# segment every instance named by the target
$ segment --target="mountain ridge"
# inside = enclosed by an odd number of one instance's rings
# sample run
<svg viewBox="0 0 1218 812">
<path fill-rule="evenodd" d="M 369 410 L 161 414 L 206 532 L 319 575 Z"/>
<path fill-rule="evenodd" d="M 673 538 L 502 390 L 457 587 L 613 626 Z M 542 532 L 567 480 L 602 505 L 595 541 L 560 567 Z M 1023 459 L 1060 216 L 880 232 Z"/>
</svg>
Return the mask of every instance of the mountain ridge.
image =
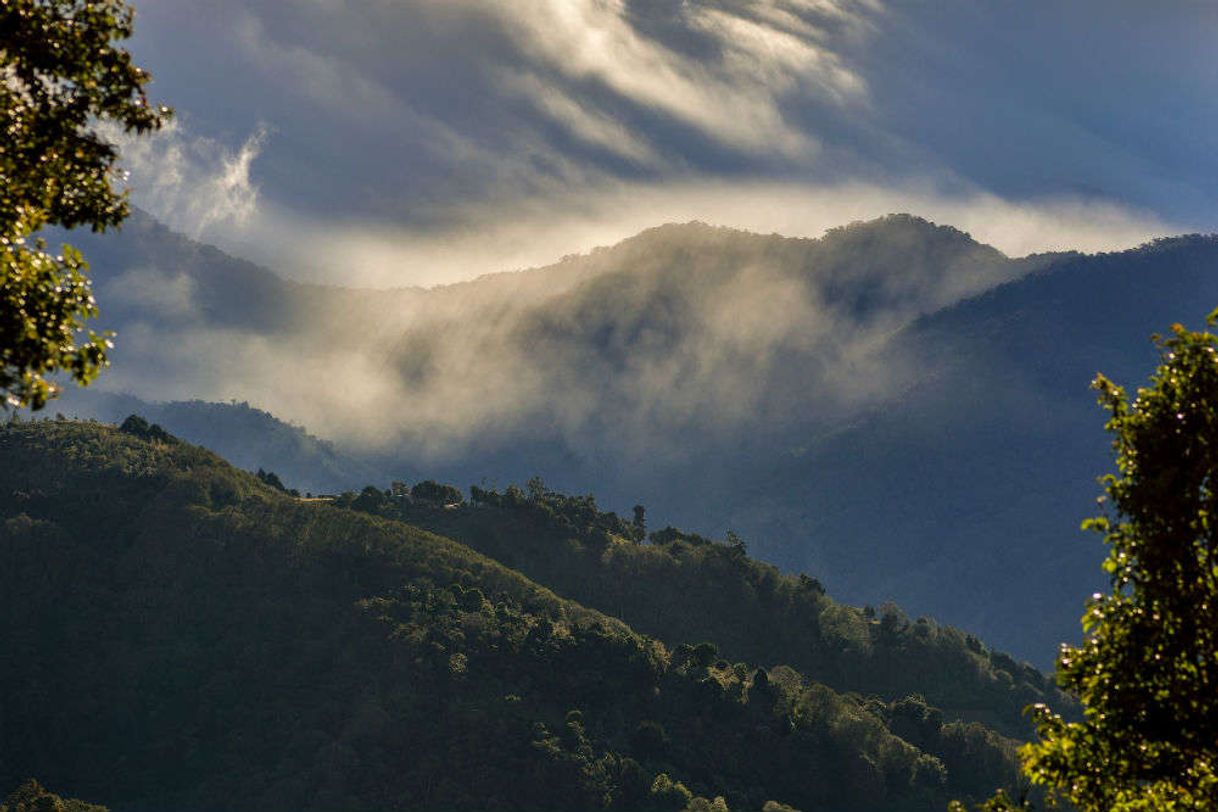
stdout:
<svg viewBox="0 0 1218 812">
<path fill-rule="evenodd" d="M 165 251 L 165 268 L 98 291 L 103 310 L 126 322 L 106 385 L 150 400 L 246 401 L 328 438 L 366 468 L 341 486 L 425 478 L 456 482 L 523 482 L 537 474 L 567 493 L 595 491 L 620 510 L 642 501 L 665 506 L 661 519 L 717 537 L 734 528 L 763 557 L 787 569 L 816 571 L 836 593 L 860 605 L 894 599 L 914 612 L 975 629 L 1043 667 L 1061 640 L 1075 638 L 1080 601 L 1100 580 L 1093 548 L 1074 540 L 1073 529 L 1091 508 L 1095 476 L 1108 468 L 1107 446 L 1086 385 L 1097 371 L 1136 382 L 1156 360 L 1146 336 L 1186 317 L 1198 300 L 1218 301 L 1211 268 L 1218 262 L 1218 238 L 1187 235 L 1112 254 L 1056 253 L 1009 259 L 952 228 L 900 215 L 835 230 L 821 239 L 795 240 L 693 224 L 664 226 L 555 266 L 563 281 L 551 285 L 545 268 L 398 297 L 371 291 L 279 303 L 266 320 L 243 325 L 235 314 L 212 325 Z M 139 244 L 110 253 L 112 277 L 139 266 Z M 301 471 L 301 463 L 283 455 L 256 462 L 258 468 Z M 101 266 L 109 261 L 100 241 L 85 249 Z M 245 298 L 240 284 L 212 296 Z"/>
<path fill-rule="evenodd" d="M 952 797 L 978 797 L 1015 777 L 1013 744 L 978 724 L 953 722 L 915 696 L 890 702 L 838 693 L 786 667 L 757 668 L 721 660 L 710 642 L 666 648 L 615 619 L 571 601 L 467 546 L 392 519 L 292 497 L 139 419 L 119 427 L 51 420 L 0 427 L 0 605 L 0 643 L 13 655 L 0 662 L 0 782 L 15 784 L 29 774 L 115 809 L 486 809 L 612 809 L 678 812 L 696 796 L 723 795 L 736 810 L 758 809 L 778 797 L 808 809 L 930 811 Z"/>
</svg>

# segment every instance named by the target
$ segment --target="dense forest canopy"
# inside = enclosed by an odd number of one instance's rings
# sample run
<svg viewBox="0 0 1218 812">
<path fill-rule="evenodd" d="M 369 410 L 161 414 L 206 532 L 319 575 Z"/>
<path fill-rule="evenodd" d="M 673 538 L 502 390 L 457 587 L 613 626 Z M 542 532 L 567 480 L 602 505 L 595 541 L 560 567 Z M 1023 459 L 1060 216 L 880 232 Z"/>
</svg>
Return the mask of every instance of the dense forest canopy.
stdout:
<svg viewBox="0 0 1218 812">
<path fill-rule="evenodd" d="M 1014 780 L 1013 742 L 979 723 L 956 720 L 910 690 L 905 696 L 843 692 L 770 658 L 763 667 L 722 645 L 696 638 L 671 646 L 556 593 L 461 543 L 367 511 L 297 499 L 139 420 L 118 428 L 62 421 L 10 424 L 0 432 L 0 568 L 5 658 L 0 665 L 0 782 L 15 786 L 28 775 L 111 807 L 385 809 L 683 809 L 699 797 L 747 811 L 774 801 L 805 809 L 939 809 L 953 796 L 979 797 Z M 559 497 L 541 488 L 535 494 L 601 535 L 596 543 L 642 546 L 597 527 L 607 521 L 587 500 Z M 411 495 L 411 504 L 446 515 L 472 509 Z"/>
<path fill-rule="evenodd" d="M 956 719 L 980 720 L 1017 739 L 1031 733 L 1022 709 L 1038 701 L 1069 709 L 1071 703 L 1037 669 L 985 646 L 977 637 L 926 618 L 909 619 L 896 605 L 856 608 L 831 600 L 820 581 L 806 574 L 790 575 L 747 556 L 747 544 L 733 533 L 723 542 L 668 527 L 646 534 L 644 510 L 629 520 L 599 509 L 593 496 L 567 496 L 550 490 L 536 477 L 524 489 L 511 485 L 502 493 L 473 485 L 467 504 L 452 485 L 444 501 L 420 499 L 402 485 L 383 490 L 373 487 L 339 497 L 337 504 L 403 521 L 460 541 L 518 570 L 555 591 L 630 622 L 631 626 L 675 645 L 685 641 L 714 640 L 729 654 L 763 665 L 788 664 L 836 688 L 898 699 L 913 690 Z M 413 487 L 435 489 L 436 484 L 425 482 Z"/>
</svg>

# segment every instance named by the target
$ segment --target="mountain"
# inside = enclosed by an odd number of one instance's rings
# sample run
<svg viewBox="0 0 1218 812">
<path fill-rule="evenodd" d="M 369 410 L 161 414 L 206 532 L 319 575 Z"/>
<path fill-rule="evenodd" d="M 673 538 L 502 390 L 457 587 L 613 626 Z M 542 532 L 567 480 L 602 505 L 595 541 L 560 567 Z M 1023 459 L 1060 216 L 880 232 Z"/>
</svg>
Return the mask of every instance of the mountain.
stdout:
<svg viewBox="0 0 1218 812">
<path fill-rule="evenodd" d="M 450 537 L 517 570 L 550 589 L 619 618 L 674 647 L 687 640 L 713 640 L 725 655 L 764 665 L 787 664 L 832 688 L 896 701 L 913 693 L 925 699 L 951 720 L 980 721 L 1007 736 L 1023 740 L 1032 733 L 1023 711 L 1029 704 L 1046 703 L 1068 711 L 1073 705 L 1038 671 L 984 645 L 977 637 L 923 618 L 913 621 L 891 602 L 878 611 L 845 606 L 826 596 L 823 584 L 806 574 L 784 575 L 773 566 L 748 558 L 746 544 L 737 535 L 720 542 L 668 526 L 647 535 L 645 510 L 638 510 L 630 522 L 599 509 L 593 496 L 567 496 L 550 490 L 535 478 L 526 491 L 510 486 L 504 493 L 473 487 L 468 505 L 456 489 L 426 481 L 407 491 L 401 484 L 385 492 L 372 487 L 338 498 L 338 505 L 398 520 Z"/>
<path fill-rule="evenodd" d="M 862 415 L 855 423 L 799 452 L 786 453 L 724 512 L 737 527 L 775 545 L 757 549 L 760 556 L 829 574 L 838 593 L 856 600 L 890 599 L 915 610 L 951 620 L 1044 664 L 1056 640 L 1078 640 L 1083 597 L 1108 585 L 1099 565 L 1105 552 L 1098 538 L 1078 531 L 1080 521 L 1097 513 L 1098 477 L 1113 470 L 1104 414 L 1088 385 L 1098 371 L 1134 390 L 1145 381 L 1159 358 L 1150 337 L 1178 321 L 1198 321 L 1218 303 L 1218 239 L 1185 236 L 1114 254 L 1061 256 L 1037 272 L 919 320 L 900 331 L 891 341 L 932 362 L 936 375 L 907 390 L 897 404 Z M 795 553 L 790 539 L 810 539 Z"/>
<path fill-rule="evenodd" d="M 916 695 L 893 699 L 840 692 L 777 662 L 767 668 L 724 659 L 713 642 L 670 646 L 551 590 L 458 542 L 364 509 L 293 497 L 134 417 L 120 427 L 64 421 L 9 423 L 0 432 L 0 679 L 0 785 L 16 786 L 28 775 L 116 810 L 301 809 L 743 809 L 914 810 L 941 809 L 950 797 L 979 797 L 1015 776 L 1014 743 L 976 722 L 954 721 Z M 769 572 L 768 600 L 838 616 L 838 627 L 871 636 L 864 616 L 729 549 L 725 556 L 747 572 Z M 986 654 L 962 648 L 975 667 L 974 683 L 1044 684 L 1043 677 Z M 576 556 L 589 547 L 639 546 L 604 514 L 565 510 L 562 516 L 591 516 L 601 531 L 562 538 Z M 928 673 L 909 665 L 932 649 L 893 645 L 893 675 Z M 519 509 L 483 493 L 482 527 L 512 519 Z M 418 488 L 404 504 L 439 516 L 451 511 Z M 910 641 L 929 632 L 889 625 L 885 634 Z M 525 512 L 567 504 L 544 492 Z M 934 630 L 939 652 L 952 635 Z M 28 783 L 13 797 L 43 792 Z"/>
<path fill-rule="evenodd" d="M 1100 585 L 1101 547 L 1075 530 L 1094 509 L 1095 477 L 1110 469 L 1103 420 L 1086 385 L 1098 370 L 1136 385 L 1156 361 L 1148 334 L 1202 315 L 1218 300 L 1218 241 L 1203 236 L 1174 239 L 1111 255 L 1054 254 L 1011 259 L 955 230 L 903 214 L 836 229 L 813 241 L 690 224 L 664 226 L 553 266 L 426 290 L 357 291 L 293 283 L 140 219 L 118 236 L 85 237 L 81 245 L 93 262 L 102 310 L 119 333 L 115 364 L 102 385 L 150 400 L 247 401 L 331 441 L 337 451 L 380 477 L 371 484 L 427 479 L 498 488 L 539 475 L 562 492 L 594 492 L 620 512 L 645 502 L 655 523 L 674 523 L 717 538 L 734 528 L 757 556 L 788 570 L 812 572 L 839 598 L 878 606 L 892 599 L 913 612 L 966 628 L 1043 667 L 1062 640 L 1077 639 L 1083 597 Z M 298 461 L 269 454 L 256 467 L 299 469 Z M 217 427 L 191 437 L 209 446 L 226 432 Z"/>
<path fill-rule="evenodd" d="M 349 444 L 442 462 L 520 448 L 524 440 L 588 457 L 602 451 L 604 431 L 616 432 L 620 453 L 637 455 L 683 448 L 685 435 L 697 433 L 713 444 L 756 432 L 759 420 L 831 420 L 906 383 L 873 354 L 885 334 L 915 318 L 1021 272 L 1021 267 L 957 231 L 903 216 L 837 230 L 820 240 L 792 240 L 694 224 L 655 228 L 621 244 L 545 268 L 428 290 L 357 291 L 293 283 L 189 241 L 142 217 L 117 236 L 83 238 L 106 314 L 99 324 L 120 333 L 109 387 L 152 400 L 244 400 Z"/>
<path fill-rule="evenodd" d="M 342 452 L 331 443 L 314 436 L 302 427 L 289 424 L 247 403 L 217 403 L 198 400 L 161 402 L 150 402 L 125 394 L 76 389 L 67 391 L 55 404 L 56 411 L 77 418 L 118 424 L 128 415 L 137 414 L 161 426 L 174 435 L 212 450 L 236 466 L 246 470 L 269 469 L 302 492 L 324 494 L 356 489 L 371 481 L 387 481 L 393 478 L 392 472 L 368 460 Z"/>
</svg>

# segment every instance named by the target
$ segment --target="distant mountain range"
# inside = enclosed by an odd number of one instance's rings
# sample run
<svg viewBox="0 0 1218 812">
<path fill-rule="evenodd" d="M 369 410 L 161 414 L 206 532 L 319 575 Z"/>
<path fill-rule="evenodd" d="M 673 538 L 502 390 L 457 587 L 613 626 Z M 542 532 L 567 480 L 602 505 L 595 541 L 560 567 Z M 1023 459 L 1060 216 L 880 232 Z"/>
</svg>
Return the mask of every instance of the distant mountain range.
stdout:
<svg viewBox="0 0 1218 812">
<path fill-rule="evenodd" d="M 389 474 L 375 463 L 342 452 L 332 444 L 247 403 L 193 401 L 149 402 L 129 395 L 96 391 L 68 391 L 61 400 L 52 405 L 51 410 L 118 424 L 130 415 L 137 414 L 152 422 L 169 427 L 175 435 L 206 446 L 239 468 L 251 471 L 262 468 L 278 472 L 303 493 L 331 494 L 358 487 L 360 483 L 387 481 Z"/>
<path fill-rule="evenodd" d="M 1097 371 L 1136 386 L 1157 358 L 1147 336 L 1177 321 L 1196 321 L 1218 303 L 1218 239 L 1186 236 L 1111 255 L 1057 254 L 1011 259 L 957 231 L 902 214 L 833 230 L 817 241 L 766 236 L 696 224 L 659 227 L 620 244 L 550 266 L 431 290 L 360 291 L 294 283 L 136 217 L 120 235 L 72 237 L 92 262 L 105 324 L 118 330 L 118 350 L 103 387 L 162 405 L 141 407 L 181 436 L 223 451 L 241 466 L 269 468 L 301 490 L 357 490 L 371 477 L 504 485 L 538 475 L 564 492 L 595 492 L 610 506 L 654 505 L 651 522 L 675 522 L 717 537 L 734 528 L 756 556 L 786 568 L 814 573 L 839 599 L 878 605 L 888 600 L 968 629 L 1043 666 L 1049 664 L 1059 641 L 1077 638 L 1083 598 L 1101 584 L 1099 541 L 1078 534 L 1078 521 L 1095 511 L 1096 477 L 1109 469 L 1107 443 L 1088 383 Z M 122 410 L 86 391 L 53 408 L 116 419 Z M 246 406 L 189 404 L 196 400 L 248 402 L 328 440 L 329 446 Z"/>
</svg>

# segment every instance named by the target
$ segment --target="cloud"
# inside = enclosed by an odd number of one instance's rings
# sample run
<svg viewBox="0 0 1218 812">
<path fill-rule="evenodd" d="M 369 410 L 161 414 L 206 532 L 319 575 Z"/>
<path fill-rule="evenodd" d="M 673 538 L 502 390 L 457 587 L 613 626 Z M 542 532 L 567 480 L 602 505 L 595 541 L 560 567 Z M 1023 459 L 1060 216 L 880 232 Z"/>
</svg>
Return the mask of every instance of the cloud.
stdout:
<svg viewBox="0 0 1218 812">
<path fill-rule="evenodd" d="M 533 0 L 509 5 L 487 0 L 465 0 L 485 13 L 496 15 L 526 55 L 562 79 L 604 87 L 622 99 L 669 116 L 700 131 L 703 136 L 743 150 L 802 157 L 814 150 L 815 138 L 787 121 L 781 106 L 785 96 L 799 87 L 845 105 L 865 97 L 865 83 L 821 40 L 810 23 L 784 27 L 773 22 L 785 12 L 792 21 L 801 4 L 745 3 L 731 10 L 682 4 L 673 17 L 682 30 L 677 45 L 646 36 L 631 18 L 631 7 L 621 0 Z M 683 53 L 678 46 L 700 38 L 704 41 L 695 53 Z"/>
<path fill-rule="evenodd" d="M 904 210 L 959 227 L 1012 256 L 1053 249 L 1111 250 L 1210 222 L 1216 197 L 1200 180 L 1218 171 L 1206 107 L 1218 80 L 1188 66 L 1208 53 L 1206 14 L 1187 10 L 1138 18 L 1147 24 L 1133 38 L 1090 1 L 1065 8 L 1036 1 L 1037 14 L 964 2 L 894 4 L 873 0 L 425 0 L 409 3 L 218 0 L 212 5 L 166 0 L 141 8 L 138 55 L 158 76 L 154 95 L 179 107 L 180 123 L 156 138 L 121 143 L 135 201 L 174 227 L 301 280 L 358 287 L 433 286 L 550 262 L 624 239 L 658 223 L 694 221 L 810 238 L 842 224 Z M 524 431 L 532 419 L 581 436 L 600 402 L 624 403 L 605 433 L 679 421 L 756 413 L 755 383 L 784 351 L 804 353 L 829 409 L 872 401 L 900 388 L 894 365 L 873 363 L 885 327 L 855 324 L 817 302 L 792 296 L 788 279 L 763 262 L 736 267 L 742 287 L 724 283 L 695 304 L 688 341 L 603 371 L 610 391 L 574 378 L 581 358 L 545 369 L 518 345 L 525 310 L 570 293 L 582 279 L 561 275 L 508 283 L 514 299 L 460 304 L 438 293 L 425 314 L 407 296 L 373 319 L 364 308 L 303 315 L 287 337 L 193 324 L 181 345 L 214 348 L 194 362 L 156 345 L 155 331 L 126 330 L 111 381 L 150 395 L 248 399 L 325 432 L 370 442 L 406 438 L 431 448 L 481 432 Z M 197 290 L 167 269 L 138 269 L 163 276 L 134 307 L 188 312 Z M 942 303 L 1001 281 L 997 276 L 963 273 L 913 291 L 912 301 Z M 639 324 L 647 340 L 663 346 L 663 332 Z M 1154 122 L 1187 120 L 1189 135 Z M 597 267 L 596 254 L 566 267 Z"/>
<path fill-rule="evenodd" d="M 154 269 L 138 267 L 127 269 L 104 282 L 99 292 L 102 299 L 130 310 L 158 313 L 159 318 L 176 321 L 184 324 L 198 321 L 199 315 L 196 301 L 197 287 L 194 279 L 185 273 L 173 271 L 158 272 Z"/>
<path fill-rule="evenodd" d="M 208 16 L 177 0 L 142 8 L 137 50 L 157 75 L 156 94 L 179 107 L 213 139 L 265 124 L 277 135 L 260 170 L 260 183 L 279 206 L 300 211 L 343 210 L 381 223 L 427 222 L 455 203 L 506 201 L 556 185 L 575 190 L 591 179 L 648 174 L 654 179 L 690 171 L 715 173 L 721 161 L 808 166 L 818 160 L 820 137 L 807 118 L 810 108 L 847 120 L 866 113 L 867 82 L 840 52 L 845 43 L 867 38 L 867 19 L 880 13 L 878 3 L 780 0 L 696 4 L 615 0 L 527 0 L 517 3 L 465 0 L 395 4 L 219 0 Z"/>
<path fill-rule="evenodd" d="M 316 212 L 336 206 L 383 224 L 421 223 L 454 203 L 514 200 L 553 182 L 574 191 L 604 173 L 619 180 L 756 179 L 897 184 L 920 179 L 962 184 L 1008 200 L 1071 196 L 1100 199 L 1199 227 L 1214 219 L 1218 197 L 1203 181 L 1216 169 L 1212 99 L 1218 76 L 1204 69 L 1218 13 L 1203 4 L 1177 4 L 1164 11 L 1123 2 L 1117 15 L 1095 0 L 1064 5 L 1033 0 L 1032 11 L 955 0 L 896 5 L 878 0 L 581 0 L 421 0 L 411 3 L 290 3 L 285 0 L 216 0 L 208 14 L 184 0 L 165 0 L 141 8 L 136 48 L 156 76 L 157 97 L 175 104 L 212 139 L 266 124 L 277 134 L 261 171 L 264 193 L 282 207 Z"/>
<path fill-rule="evenodd" d="M 530 74 L 504 78 L 504 87 L 508 92 L 517 93 L 529 99 L 538 110 L 569 131 L 571 135 L 592 146 L 608 150 L 639 165 L 657 166 L 660 160 L 654 149 L 639 135 L 635 134 L 620 121 L 590 108 L 575 96 L 565 92 L 555 84 L 545 82 L 535 75 Z"/>
<path fill-rule="evenodd" d="M 136 138 L 113 130 L 107 136 L 120 146 L 121 167 L 126 171 L 127 185 L 138 204 L 155 212 L 158 218 L 173 228 L 197 238 L 222 228 L 242 228 L 250 222 L 257 209 L 260 188 L 251 180 L 251 166 L 267 142 L 268 130 L 260 126 L 233 150 L 214 139 L 189 134 L 180 122 L 172 121 L 157 134 Z"/>
<path fill-rule="evenodd" d="M 303 278 L 358 285 L 438 284 L 507 268 L 535 265 L 614 241 L 658 222 L 696 220 L 808 236 L 848 220 L 905 210 L 959 225 L 1012 254 L 1059 248 L 1106 249 L 1133 244 L 1165 231 L 1211 229 L 1218 198 L 1201 180 L 1218 172 L 1218 122 L 1206 117 L 1218 78 L 1195 69 L 1217 17 L 1190 6 L 1154 16 L 1122 5 L 1144 23 L 1135 38 L 1089 3 L 1037 7 L 1037 15 L 951 0 L 930 4 L 893 4 L 875 0 L 423 0 L 407 3 L 218 0 L 207 14 L 186 0 L 166 0 L 140 8 L 136 54 L 154 71 L 154 96 L 177 105 L 185 125 L 159 141 L 126 143 L 136 202 L 171 224 Z"/>
<path fill-rule="evenodd" d="M 493 272 L 541 266 L 597 246 L 613 244 L 657 224 L 694 220 L 753 231 L 816 238 L 830 228 L 895 212 L 908 212 L 957 227 L 1011 256 L 1058 250 L 1105 251 L 1133 247 L 1153 237 L 1181 232 L 1184 227 L 1158 219 L 1154 214 L 1095 199 L 1067 197 L 1028 201 L 1006 200 L 983 191 L 945 192 L 928 184 L 876 185 L 861 183 L 823 184 L 779 183 L 766 179 L 722 181 L 696 180 L 649 183 L 602 179 L 599 184 L 571 192 L 518 199 L 509 207 L 497 203 L 449 209 L 443 226 L 416 228 L 378 225 L 339 219 L 313 220 L 288 211 L 265 209 L 248 228 L 217 236 L 221 244 L 299 279 L 328 284 L 379 288 L 449 284 Z"/>
</svg>

